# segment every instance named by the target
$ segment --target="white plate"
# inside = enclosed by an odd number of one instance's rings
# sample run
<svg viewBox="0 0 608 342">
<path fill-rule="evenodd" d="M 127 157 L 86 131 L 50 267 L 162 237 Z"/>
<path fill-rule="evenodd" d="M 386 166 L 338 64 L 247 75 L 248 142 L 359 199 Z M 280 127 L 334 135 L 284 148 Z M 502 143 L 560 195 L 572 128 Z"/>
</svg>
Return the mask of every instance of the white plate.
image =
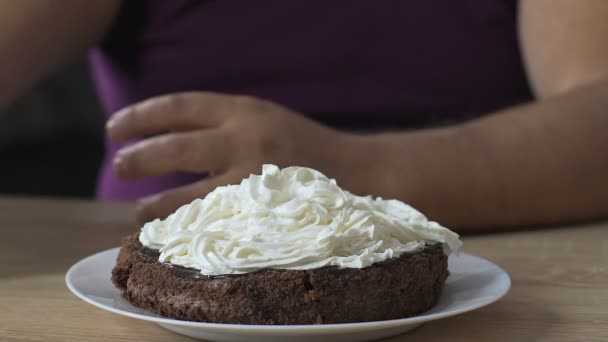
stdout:
<svg viewBox="0 0 608 342">
<path fill-rule="evenodd" d="M 202 323 L 164 318 L 145 310 L 133 306 L 121 298 L 119 290 L 111 283 L 111 270 L 114 266 L 118 252 L 118 247 L 88 257 L 73 265 L 66 274 L 66 282 L 69 289 L 77 296 L 85 301 L 98 307 L 122 315 L 156 323 L 172 331 L 192 337 L 217 341 L 281 341 L 289 338 L 289 342 L 306 341 L 367 341 L 397 335 L 414 328 L 425 322 L 459 314 L 476 309 L 494 302 L 504 296 L 510 288 L 510 279 L 507 273 L 496 265 L 484 259 L 464 253 L 449 256 L 449 269 L 451 274 L 447 280 L 440 300 L 434 308 L 416 317 L 393 320 L 358 323 L 315 325 L 297 325 L 279 326 Z"/>
</svg>

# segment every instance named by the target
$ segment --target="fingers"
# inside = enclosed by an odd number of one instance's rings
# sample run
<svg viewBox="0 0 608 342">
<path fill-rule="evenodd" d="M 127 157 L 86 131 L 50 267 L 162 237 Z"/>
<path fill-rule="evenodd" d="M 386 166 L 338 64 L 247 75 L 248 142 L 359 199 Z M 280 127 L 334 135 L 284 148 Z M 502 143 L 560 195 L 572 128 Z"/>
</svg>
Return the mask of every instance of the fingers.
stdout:
<svg viewBox="0 0 608 342">
<path fill-rule="evenodd" d="M 217 176 L 208 178 L 195 183 L 170 190 L 141 199 L 138 203 L 136 210 L 136 216 L 139 223 L 142 224 L 158 218 L 163 219 L 183 205 L 189 203 L 197 198 L 202 198 L 219 186 L 230 184 L 235 184 L 240 181 L 241 177 L 236 173 L 232 172 L 228 172 Z"/>
<path fill-rule="evenodd" d="M 172 94 L 153 98 L 125 108 L 115 114 L 108 122 L 106 127 L 109 138 L 116 142 L 122 142 L 144 136 L 170 131 L 178 131 L 214 127 L 220 126 L 230 112 L 236 97 L 204 92 L 196 93 L 186 93 Z"/>
<path fill-rule="evenodd" d="M 185 172 L 202 172 L 226 169 L 230 164 L 231 149 L 227 136 L 217 129 L 166 134 L 146 139 L 119 151 L 113 161 L 113 167 L 118 177 L 124 179 L 131 179 L 164 174 L 178 171 Z"/>
</svg>

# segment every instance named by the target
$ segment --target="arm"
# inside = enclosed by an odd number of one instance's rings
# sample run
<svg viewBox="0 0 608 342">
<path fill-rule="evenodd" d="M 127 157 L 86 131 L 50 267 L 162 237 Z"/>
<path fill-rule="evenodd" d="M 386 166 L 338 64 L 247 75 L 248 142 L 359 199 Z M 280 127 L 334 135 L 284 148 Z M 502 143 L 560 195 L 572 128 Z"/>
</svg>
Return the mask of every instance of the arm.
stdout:
<svg viewBox="0 0 608 342">
<path fill-rule="evenodd" d="M 405 200 L 445 225 L 459 229 L 488 230 L 504 226 L 548 224 L 604 217 L 608 217 L 608 184 L 606 176 L 608 172 L 608 135 L 605 130 L 608 125 L 608 82 L 603 81 L 528 105 L 506 110 L 467 124 L 447 128 L 409 133 L 385 134 L 366 137 L 352 137 L 348 139 L 352 151 L 367 158 L 351 157 L 355 162 L 351 169 L 366 170 L 369 181 L 363 182 L 365 174 L 354 175 L 360 180 L 351 180 L 353 190 L 363 192 L 376 187 L 376 193 Z M 369 171 L 370 164 L 378 166 Z"/>
<path fill-rule="evenodd" d="M 359 147 L 352 150 L 364 150 L 365 159 L 351 158 L 364 169 L 364 165 L 378 165 L 370 174 L 369 184 L 352 179 L 352 183 L 362 192 L 374 187 L 377 180 L 384 180 L 378 189 L 384 196 L 401 198 L 420 208 L 431 217 L 450 226 L 466 229 L 489 230 L 502 226 L 546 224 L 608 217 L 608 132 L 608 42 L 608 5 L 607 1 L 529 0 L 520 3 L 520 30 L 522 47 L 529 76 L 538 99 L 535 103 L 501 111 L 466 124 L 440 129 L 398 134 L 387 134 L 365 137 L 351 136 L 348 143 Z M 365 175 L 356 175 L 356 179 L 363 180 Z"/>
<path fill-rule="evenodd" d="M 116 114 L 108 124 L 108 134 L 114 141 L 123 142 L 160 133 L 121 150 L 112 162 L 120 178 L 137 178 L 180 171 L 199 173 L 213 171 L 214 176 L 142 199 L 138 207 L 138 218 L 142 221 L 165 216 L 181 205 L 206 194 L 217 186 L 238 182 L 250 173 L 259 172 L 261 163 L 273 163 L 283 166 L 296 165 L 313 167 L 338 180 L 341 186 L 354 192 L 401 199 L 419 208 L 431 218 L 457 230 L 480 229 L 490 230 L 507 226 L 544 224 L 608 217 L 608 157 L 607 148 L 608 106 L 608 49 L 604 38 L 608 35 L 608 3 L 604 1 L 530 0 L 521 3 L 521 41 L 530 75 L 539 99 L 535 103 L 505 110 L 465 124 L 438 129 L 364 136 L 337 132 L 278 105 L 259 99 L 202 92 L 175 94 L 154 98 L 131 106 Z M 570 25 L 562 33 L 560 26 L 567 20 L 581 21 Z"/>
<path fill-rule="evenodd" d="M 77 0 L 63 0 L 59 2 L 50 0 L 21 0 L 17 1 L 4 1 L 0 3 L 0 109 L 5 106 L 34 83 L 56 68 L 85 52 L 89 48 L 99 41 L 109 27 L 119 7 L 120 0 L 83 1 Z"/>
</svg>

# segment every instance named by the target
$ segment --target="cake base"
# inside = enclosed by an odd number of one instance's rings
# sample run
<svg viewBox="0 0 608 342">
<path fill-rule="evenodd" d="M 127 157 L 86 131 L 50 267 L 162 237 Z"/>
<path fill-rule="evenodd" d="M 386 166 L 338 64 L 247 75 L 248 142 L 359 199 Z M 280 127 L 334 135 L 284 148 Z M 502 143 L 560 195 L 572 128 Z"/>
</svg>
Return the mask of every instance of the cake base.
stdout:
<svg viewBox="0 0 608 342">
<path fill-rule="evenodd" d="M 427 310 L 436 304 L 448 274 L 447 259 L 441 244 L 428 246 L 422 251 L 410 253 L 360 269 L 329 267 L 310 270 L 278 270 L 266 269 L 242 275 L 210 276 L 202 275 L 195 270 L 158 262 L 153 251 L 145 249 L 138 240 L 138 233 L 124 238 L 116 265 L 112 272 L 112 281 L 122 292 L 123 297 L 132 304 L 163 316 L 182 320 L 221 323 L 256 324 L 318 324 L 375 321 L 411 317 Z"/>
</svg>

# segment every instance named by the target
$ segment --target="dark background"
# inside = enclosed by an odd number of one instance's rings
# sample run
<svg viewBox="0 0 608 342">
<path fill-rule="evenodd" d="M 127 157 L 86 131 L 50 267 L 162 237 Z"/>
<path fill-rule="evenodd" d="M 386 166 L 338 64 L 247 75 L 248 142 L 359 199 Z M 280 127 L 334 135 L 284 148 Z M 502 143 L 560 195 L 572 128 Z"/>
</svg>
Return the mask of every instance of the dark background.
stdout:
<svg viewBox="0 0 608 342">
<path fill-rule="evenodd" d="M 103 133 L 104 118 L 91 81 L 86 62 L 82 61 L 65 67 L 41 82 L 6 109 L 0 112 L 0 194 L 13 194 L 80 197 L 93 197 L 97 175 L 103 152 Z"/>
</svg>

